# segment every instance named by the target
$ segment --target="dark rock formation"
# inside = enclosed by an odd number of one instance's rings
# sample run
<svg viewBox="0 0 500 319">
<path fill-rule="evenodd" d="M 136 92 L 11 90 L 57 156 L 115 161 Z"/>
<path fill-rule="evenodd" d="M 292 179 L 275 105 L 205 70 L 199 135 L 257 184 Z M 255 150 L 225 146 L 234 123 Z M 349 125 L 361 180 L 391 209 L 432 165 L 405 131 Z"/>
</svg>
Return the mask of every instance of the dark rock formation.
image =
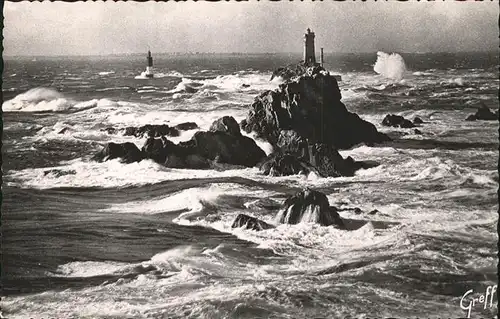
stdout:
<svg viewBox="0 0 500 319">
<path fill-rule="evenodd" d="M 264 92 L 256 98 L 246 119 L 241 123 L 241 127 L 248 133 L 252 131 L 256 132 L 257 136 L 276 146 L 282 130 L 294 130 L 298 135 L 312 143 L 320 142 L 330 144 L 338 149 L 346 149 L 360 143 L 371 144 L 389 140 L 387 136 L 377 131 L 374 125 L 361 119 L 357 114 L 348 112 L 345 106 L 341 101 L 341 95 L 336 78 L 327 73 L 320 67 L 306 69 L 306 74 L 281 85 L 277 90 Z"/>
<path fill-rule="evenodd" d="M 310 163 L 299 158 L 289 153 L 281 153 L 277 152 L 269 155 L 259 166 L 261 172 L 266 175 L 275 176 L 284 176 L 302 174 L 306 175 L 313 171 L 317 173 L 317 171 Z"/>
<path fill-rule="evenodd" d="M 469 115 L 466 119 L 466 121 L 483 120 L 491 121 L 496 120 L 498 120 L 498 109 L 495 113 L 490 110 L 484 103 L 476 112 L 474 115 Z"/>
<path fill-rule="evenodd" d="M 173 136 L 171 137 L 179 136 L 179 132 L 176 128 L 168 126 L 167 124 L 157 125 L 152 125 L 148 124 L 140 127 L 129 127 L 125 128 L 124 136 L 129 136 L 141 137 L 148 136 L 153 137 L 168 136 Z"/>
<path fill-rule="evenodd" d="M 242 135 L 237 136 L 218 131 L 214 132 L 200 132 L 195 133 L 191 141 L 196 149 L 195 153 L 200 155 L 206 158 L 220 163 L 224 163 L 236 165 L 241 165 L 249 167 L 253 167 L 266 157 L 265 152 L 259 148 L 253 139 Z"/>
<path fill-rule="evenodd" d="M 224 132 L 228 134 L 236 136 L 240 136 L 241 134 L 240 128 L 239 125 L 235 119 L 231 116 L 225 116 L 213 122 L 210 128 L 211 133 L 212 132 Z"/>
<path fill-rule="evenodd" d="M 301 158 L 308 160 L 309 158 L 308 143 L 306 139 L 299 135 L 296 131 L 292 130 L 282 130 L 279 135 L 277 143 L 277 147 L 284 153 L 289 153 Z"/>
<path fill-rule="evenodd" d="M 345 159 L 340 155 L 336 149 L 329 145 L 317 143 L 312 146 L 310 156 L 311 164 L 316 167 L 320 175 L 326 177 L 349 176 L 353 176 L 356 171 L 360 169 L 365 169 L 377 166 L 380 164 L 373 161 L 356 161 L 350 156 Z"/>
<path fill-rule="evenodd" d="M 295 224 L 303 222 L 314 222 L 324 226 L 336 225 L 341 228 L 344 228 L 344 224 L 337 211 L 334 207 L 330 207 L 327 197 L 323 193 L 306 188 L 302 191 L 286 199 L 279 211 L 275 219 L 280 223 Z"/>
<path fill-rule="evenodd" d="M 140 151 L 132 143 L 118 144 L 111 143 L 103 150 L 95 156 L 95 160 L 103 160 L 120 157 L 128 162 L 133 161 L 139 161 L 145 158 L 150 159 L 167 167 L 176 168 L 190 168 L 194 169 L 207 168 L 215 161 L 219 163 L 223 163 L 251 167 L 257 165 L 266 156 L 263 150 L 258 147 L 254 140 L 245 136 L 241 135 L 237 122 L 231 117 L 225 117 L 214 122 L 212 126 L 215 132 L 204 132 L 200 131 L 195 133 L 191 140 L 177 144 L 170 141 L 162 134 L 159 138 L 155 138 L 157 131 L 149 134 L 149 137 Z M 133 145 L 138 151 L 133 150 L 130 145 Z"/>
<path fill-rule="evenodd" d="M 121 158 L 123 163 L 127 163 L 138 162 L 144 159 L 144 154 L 139 150 L 135 144 L 128 142 L 120 144 L 116 143 L 110 142 L 100 152 L 95 155 L 93 159 L 100 162 L 111 160 L 117 158 Z"/>
<path fill-rule="evenodd" d="M 199 128 L 197 124 L 194 122 L 183 122 L 185 123 L 176 124 L 178 125 L 174 126 L 175 129 L 183 131 L 187 130 L 191 130 Z"/>
<path fill-rule="evenodd" d="M 198 125 L 193 122 L 184 122 L 172 127 L 166 124 L 157 125 L 153 125 L 149 124 L 139 127 L 127 127 L 124 129 L 118 129 L 111 127 L 100 129 L 110 134 L 115 134 L 120 131 L 126 136 L 130 136 L 143 137 L 148 136 L 153 137 L 168 136 L 175 137 L 180 135 L 179 131 L 197 129 Z"/>
<path fill-rule="evenodd" d="M 239 214 L 234 221 L 231 227 L 234 228 L 239 228 L 244 227 L 245 229 L 256 230 L 258 231 L 268 229 L 274 228 L 275 227 L 271 225 L 254 217 L 249 216 L 244 214 Z"/>
<path fill-rule="evenodd" d="M 298 77 L 306 74 L 307 68 L 303 63 L 298 63 L 296 64 L 291 64 L 285 67 L 281 67 L 275 70 L 272 75 L 270 80 L 272 80 L 276 77 L 281 77 L 283 80 L 288 81 L 296 77 Z"/>
<path fill-rule="evenodd" d="M 416 126 L 409 120 L 404 118 L 404 117 L 397 115 L 389 114 L 382 120 L 382 125 L 387 126 L 405 128 L 412 128 Z"/>
<path fill-rule="evenodd" d="M 416 129 L 414 129 L 414 133 L 418 135 L 422 135 L 423 134 L 420 130 Z"/>
<path fill-rule="evenodd" d="M 422 124 L 424 123 L 422 119 L 419 117 L 415 117 L 413 121 L 413 124 Z"/>
<path fill-rule="evenodd" d="M 379 163 L 372 161 L 356 161 L 351 157 L 343 158 L 333 146 L 318 143 L 307 147 L 307 145 L 303 148 L 297 146 L 301 143 L 291 143 L 286 146 L 293 146 L 286 149 L 290 152 L 283 153 L 279 152 L 272 153 L 259 165 L 261 172 L 267 175 L 276 176 L 283 176 L 301 174 L 307 175 L 311 172 L 315 172 L 318 176 L 327 177 L 352 176 L 357 170 L 371 168 L 379 165 Z M 306 154 L 301 156 L 304 149 Z"/>
</svg>

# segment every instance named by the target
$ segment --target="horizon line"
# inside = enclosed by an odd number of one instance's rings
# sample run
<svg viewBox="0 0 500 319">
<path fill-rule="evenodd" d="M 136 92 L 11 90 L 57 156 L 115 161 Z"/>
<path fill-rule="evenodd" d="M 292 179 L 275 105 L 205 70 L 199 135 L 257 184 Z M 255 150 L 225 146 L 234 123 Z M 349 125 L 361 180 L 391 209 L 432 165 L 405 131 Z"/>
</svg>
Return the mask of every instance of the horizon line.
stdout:
<svg viewBox="0 0 500 319">
<path fill-rule="evenodd" d="M 298 51 L 294 52 L 216 52 L 186 51 L 158 52 L 151 51 L 153 55 L 300 55 L 303 53 Z M 359 51 L 355 52 L 349 51 L 326 51 L 325 54 L 367 54 L 380 52 L 404 54 L 446 54 L 469 53 L 499 53 L 492 49 L 490 50 L 474 50 L 452 51 L 397 51 L 387 50 L 365 51 Z M 2 57 L 7 58 L 28 57 L 32 58 L 37 57 L 101 57 L 124 56 L 133 56 L 146 54 L 146 52 L 122 53 L 92 54 L 33 54 L 29 55 L 25 54 L 21 55 L 3 54 Z"/>
</svg>

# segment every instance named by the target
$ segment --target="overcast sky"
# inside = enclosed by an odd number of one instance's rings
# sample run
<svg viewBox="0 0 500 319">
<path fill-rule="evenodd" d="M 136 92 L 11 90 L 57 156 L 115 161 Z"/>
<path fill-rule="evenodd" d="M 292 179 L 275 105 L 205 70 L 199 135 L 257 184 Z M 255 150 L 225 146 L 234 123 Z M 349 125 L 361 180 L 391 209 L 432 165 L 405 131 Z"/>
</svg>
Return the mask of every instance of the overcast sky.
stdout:
<svg viewBox="0 0 500 319">
<path fill-rule="evenodd" d="M 37 3 L 24 2 L 18 3 L 6 2 L 4 6 L 4 55 L 70 55 L 142 53 L 149 47 L 156 52 L 301 52 L 303 43 L 303 34 L 309 26 L 316 34 L 316 46 L 325 48 L 326 52 L 372 52 L 377 51 L 414 52 L 498 50 L 499 43 L 498 30 L 499 1 L 467 2 L 451 1 L 422 2 L 370 1 L 364 2 L 354 1 L 336 2 L 332 0 L 295 2 L 283 1 L 277 2 L 249 0 L 248 2 L 171 2 L 155 3 L 119 2 Z"/>
</svg>

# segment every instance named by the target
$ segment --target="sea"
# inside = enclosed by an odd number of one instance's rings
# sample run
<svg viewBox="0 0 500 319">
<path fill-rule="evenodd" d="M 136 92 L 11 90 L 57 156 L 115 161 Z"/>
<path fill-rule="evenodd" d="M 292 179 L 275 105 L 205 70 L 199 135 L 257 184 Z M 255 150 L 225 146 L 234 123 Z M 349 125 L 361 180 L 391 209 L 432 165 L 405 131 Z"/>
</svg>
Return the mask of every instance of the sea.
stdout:
<svg viewBox="0 0 500 319">
<path fill-rule="evenodd" d="M 358 145 L 340 152 L 343 157 L 380 162 L 378 166 L 357 171 L 354 177 L 323 178 L 313 174 L 278 177 L 264 176 L 258 169 L 230 165 L 204 170 L 166 168 L 150 160 L 127 164 L 114 160 L 101 163 L 90 160 L 108 142 L 134 142 L 140 149 L 146 139 L 122 135 L 120 129 L 111 135 L 105 128 L 196 122 L 201 130 L 208 130 L 213 121 L 228 114 L 239 122 L 245 118 L 255 97 L 266 90 L 276 89 L 283 80 L 270 78 L 274 69 L 300 60 L 300 54 L 154 54 L 155 78 L 145 78 L 146 54 L 102 56 L 4 57 L 3 83 L 2 212 L 2 286 L 1 315 L 5 318 L 450 318 L 497 318 L 497 254 L 499 121 L 464 121 L 484 104 L 494 111 L 499 109 L 499 53 L 399 53 L 325 54 L 325 68 L 343 78 L 339 83 L 345 107 L 376 126 L 379 131 L 389 134 L 396 142 L 372 146 Z M 240 212 L 272 223 L 284 199 L 307 187 L 326 194 L 331 205 L 341 208 L 341 218 L 359 221 L 358 229 L 344 230 L 308 223 L 281 225 L 263 232 L 230 227 Z M 399 114 L 410 120 L 418 116 L 423 122 L 416 130 L 381 126 L 386 114 Z M 176 142 L 189 140 L 198 128 L 168 139 Z M 256 139 L 257 144 L 269 155 L 273 150 L 269 143 Z"/>
</svg>

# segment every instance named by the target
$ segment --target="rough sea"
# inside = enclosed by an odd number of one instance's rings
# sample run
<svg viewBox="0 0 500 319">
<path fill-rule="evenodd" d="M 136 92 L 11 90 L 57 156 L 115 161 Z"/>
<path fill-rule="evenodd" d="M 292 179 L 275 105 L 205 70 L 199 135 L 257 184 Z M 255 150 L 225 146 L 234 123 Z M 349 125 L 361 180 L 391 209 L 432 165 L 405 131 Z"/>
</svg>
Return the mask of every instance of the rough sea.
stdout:
<svg viewBox="0 0 500 319">
<path fill-rule="evenodd" d="M 464 121 L 483 104 L 498 111 L 498 53 L 443 53 L 401 54 L 407 69 L 399 81 L 374 72 L 377 54 L 327 54 L 325 67 L 343 78 L 339 83 L 345 106 L 399 142 L 371 147 L 360 145 L 340 153 L 358 160 L 377 160 L 381 166 L 358 171 L 354 177 L 324 178 L 305 176 L 271 177 L 262 175 L 258 169 L 232 166 L 211 170 L 169 169 L 148 160 L 125 165 L 116 160 L 100 163 L 89 160 L 108 142 L 134 142 L 140 149 L 146 139 L 107 133 L 104 128 L 194 122 L 207 131 L 213 121 L 227 114 L 239 121 L 246 117 L 254 97 L 265 90 L 279 87 L 280 79 L 269 80 L 274 69 L 300 60 L 300 54 L 208 54 L 162 55 L 154 53 L 156 76 L 152 80 L 141 76 L 146 64 L 146 55 L 90 57 L 6 57 L 3 78 L 3 118 L 2 297 L 1 313 L 8 318 L 384 318 L 388 317 L 407 318 L 497 318 L 497 296 L 486 295 L 486 302 L 471 302 L 497 283 L 498 157 L 498 121 Z M 373 215 L 346 210 L 340 212 L 341 217 L 365 221 L 359 229 L 348 231 L 311 224 L 285 225 L 262 231 L 231 229 L 232 220 L 241 212 L 272 223 L 283 199 L 307 186 L 327 194 L 330 204 L 342 208 L 360 207 L 364 212 L 379 210 Z M 420 136 L 411 129 L 383 127 L 380 122 L 388 113 L 423 119 Z M 197 130 L 189 130 L 170 140 L 176 142 L 190 139 Z M 273 148 L 263 140 L 256 143 L 269 155 Z M 390 73 L 393 61 L 389 59 L 378 66 Z"/>
</svg>

